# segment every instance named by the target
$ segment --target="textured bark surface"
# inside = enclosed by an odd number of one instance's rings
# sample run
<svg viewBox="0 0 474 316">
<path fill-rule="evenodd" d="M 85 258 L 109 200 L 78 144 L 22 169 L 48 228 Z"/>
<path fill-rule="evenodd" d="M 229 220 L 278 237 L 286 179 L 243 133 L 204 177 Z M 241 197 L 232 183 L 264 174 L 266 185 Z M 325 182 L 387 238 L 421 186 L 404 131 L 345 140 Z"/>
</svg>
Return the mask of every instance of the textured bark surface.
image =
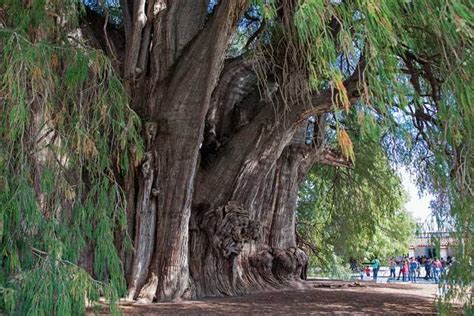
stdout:
<svg viewBox="0 0 474 316">
<path fill-rule="evenodd" d="M 146 157 L 121 180 L 127 196 L 128 235 L 133 236 L 134 247 L 133 254 L 119 248 L 127 275 L 128 297 L 145 303 L 191 297 L 245 294 L 253 290 L 273 289 L 297 283 L 309 257 L 295 243 L 295 212 L 298 187 L 312 164 L 318 161 L 343 166 L 348 165 L 346 161 L 333 152 L 324 149 L 323 135 L 319 133 L 311 145 L 305 145 L 294 134 L 304 134 L 308 115 L 318 115 L 319 131 L 323 130 L 324 113 L 332 110 L 335 91 L 328 89 L 310 96 L 311 106 L 296 94 L 283 100 L 280 83 L 292 87 L 300 81 L 285 81 L 280 74 L 266 68 L 265 56 L 242 56 L 226 58 L 229 43 L 241 17 L 245 14 L 249 4 L 247 0 L 220 1 L 209 14 L 207 1 L 121 0 L 124 17 L 123 30 L 113 30 L 107 35 L 99 17 L 89 14 L 84 33 L 94 37 L 91 41 L 110 53 L 110 46 L 116 50 L 116 68 L 121 74 L 133 108 L 143 120 Z M 282 24 L 292 29 L 292 18 L 296 1 L 285 1 L 285 6 L 278 13 Z M 300 80 L 306 75 L 292 60 L 281 60 L 289 74 Z M 344 82 L 352 101 L 357 97 L 358 72 Z M 257 75 L 256 65 L 276 80 L 263 83 Z M 275 49 L 282 52 L 295 50 L 285 38 Z M 104 45 L 107 38 L 113 45 Z M 117 245 L 123 236 L 117 235 Z"/>
</svg>

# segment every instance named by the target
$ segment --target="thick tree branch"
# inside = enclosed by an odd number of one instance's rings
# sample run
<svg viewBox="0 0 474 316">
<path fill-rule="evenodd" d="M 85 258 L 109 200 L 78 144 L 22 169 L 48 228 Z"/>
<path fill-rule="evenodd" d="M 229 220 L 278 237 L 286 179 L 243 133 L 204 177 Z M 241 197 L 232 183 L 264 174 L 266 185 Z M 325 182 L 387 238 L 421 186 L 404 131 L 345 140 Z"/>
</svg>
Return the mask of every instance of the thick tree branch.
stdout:
<svg viewBox="0 0 474 316">
<path fill-rule="evenodd" d="M 290 112 L 285 115 L 285 121 L 280 121 L 275 118 L 275 108 L 268 105 L 247 125 L 243 128 L 231 139 L 220 157 L 216 162 L 214 170 L 219 177 L 207 176 L 199 179 L 200 183 L 199 187 L 216 188 L 212 193 L 216 200 L 229 198 L 229 192 L 221 191 L 217 188 L 227 188 L 232 187 L 229 183 L 219 186 L 223 181 L 230 182 L 234 181 L 237 187 L 245 188 L 244 182 L 249 180 L 246 175 L 254 175 L 257 168 L 261 171 L 263 177 L 274 162 L 272 159 L 277 159 L 285 147 L 290 143 L 297 128 L 311 115 L 321 115 L 334 109 L 334 97 L 338 94 L 329 88 L 314 96 L 312 100 L 317 105 L 308 108 L 304 102 L 292 106 Z M 349 102 L 354 103 L 360 95 L 359 90 L 359 84 L 363 77 L 362 73 L 366 63 L 362 57 L 355 71 L 345 82 L 345 87 L 347 91 Z M 346 162 L 340 160 L 328 151 L 320 161 L 336 165 L 347 166 Z M 239 192 L 234 192 L 232 198 L 240 198 Z M 199 195 L 205 197 L 208 193 L 203 193 Z M 226 179 L 222 179 L 224 174 Z"/>
<path fill-rule="evenodd" d="M 266 20 L 263 18 L 258 29 L 251 35 L 244 47 L 244 51 L 245 51 L 249 48 L 253 41 L 265 31 L 266 27 Z"/>
<path fill-rule="evenodd" d="M 147 12 L 146 10 L 147 0 L 136 0 L 134 3 L 132 17 L 132 25 L 129 29 L 129 33 L 126 35 L 127 39 L 126 48 L 126 56 L 124 68 L 124 79 L 133 79 L 137 73 L 140 73 L 144 70 L 138 67 L 140 53 L 141 51 L 143 56 L 141 62 L 143 63 L 149 48 L 151 25 L 150 19 L 152 19 L 160 12 L 166 9 L 167 6 L 165 0 L 159 0 L 149 1 Z M 125 6 L 124 12 L 128 9 Z M 147 31 L 143 32 L 146 26 Z"/>
<path fill-rule="evenodd" d="M 126 45 L 126 60 L 124 68 L 124 78 L 128 79 L 132 78 L 135 73 L 137 63 L 142 39 L 142 31 L 145 26 L 147 19 L 145 9 L 146 0 L 138 0 L 134 2 L 132 18 L 132 22 L 131 33 L 129 37 L 130 41 Z"/>
<path fill-rule="evenodd" d="M 122 10 L 123 20 L 124 31 L 125 35 L 125 39 L 127 43 L 130 42 L 130 38 L 129 38 L 132 32 L 132 16 L 130 12 L 130 1 L 128 0 L 120 0 L 120 5 Z"/>
<path fill-rule="evenodd" d="M 121 73 L 121 69 L 124 58 L 124 47 L 125 43 L 124 32 L 108 23 L 108 14 L 101 16 L 92 10 L 86 9 L 86 14 L 81 22 L 81 30 L 89 45 L 101 50 L 112 59 L 113 65 L 116 70 Z"/>
<path fill-rule="evenodd" d="M 154 84 L 159 84 L 161 80 L 167 78 L 169 81 L 169 86 L 172 87 L 174 83 L 178 86 L 182 85 L 182 81 L 194 78 L 192 85 L 194 90 L 198 90 L 199 87 L 205 88 L 205 91 L 214 90 L 224 59 L 228 41 L 238 21 L 238 18 L 247 6 L 247 0 L 241 0 L 239 1 L 225 2 L 218 5 L 214 14 L 204 27 L 190 43 L 185 49 L 182 42 L 171 44 L 176 46 L 170 47 L 168 42 L 163 45 L 158 45 L 158 47 L 173 48 L 179 50 L 183 50 L 181 56 L 167 57 L 166 54 L 159 54 L 163 51 L 154 51 L 154 60 L 158 63 L 156 68 L 157 74 L 153 81 Z M 172 89 L 168 91 L 168 95 L 173 98 L 178 97 Z M 168 79 L 167 74 L 173 65 L 173 77 Z M 170 60 L 163 61 L 168 58 L 179 58 L 176 63 Z M 210 100 L 206 100 L 205 109 L 208 109 Z"/>
<path fill-rule="evenodd" d="M 311 99 L 312 106 L 308 107 L 306 102 L 299 102 L 291 109 L 295 114 L 295 119 L 298 121 L 305 119 L 311 115 L 316 115 L 333 111 L 333 109 L 337 107 L 336 98 L 339 93 L 345 93 L 349 101 L 350 105 L 354 104 L 361 96 L 361 89 L 364 79 L 364 72 L 366 65 L 366 59 L 362 56 L 352 75 L 343 82 L 345 91 L 339 91 L 334 88 L 329 88 L 319 93 L 314 94 Z"/>
<path fill-rule="evenodd" d="M 162 14 L 158 15 L 153 24 L 153 38 L 151 64 L 151 75 L 154 85 L 158 82 L 166 80 L 170 75 L 172 69 L 176 68 L 183 58 L 185 51 L 190 51 L 192 46 L 196 46 L 196 42 L 202 41 L 206 33 L 213 31 L 220 31 L 225 32 L 225 30 L 210 30 L 210 26 L 217 18 L 218 8 L 223 6 L 218 4 L 212 16 L 207 18 L 207 0 L 195 0 L 191 1 L 185 0 L 168 0 L 166 9 Z M 212 47 L 209 47 L 210 52 Z"/>
<path fill-rule="evenodd" d="M 343 167 L 348 168 L 353 166 L 352 162 L 341 155 L 332 150 L 332 149 L 327 148 L 322 151 L 322 153 L 316 158 L 316 162 L 332 166 L 339 167 Z"/>
<path fill-rule="evenodd" d="M 225 62 L 224 68 L 222 72 L 217 86 L 214 90 L 206 122 L 210 128 L 214 128 L 216 136 L 221 137 L 225 134 L 229 135 L 231 131 L 232 119 L 232 113 L 236 104 L 240 102 L 256 87 L 257 77 L 253 69 L 257 60 L 255 59 L 246 59 L 242 56 Z"/>
</svg>

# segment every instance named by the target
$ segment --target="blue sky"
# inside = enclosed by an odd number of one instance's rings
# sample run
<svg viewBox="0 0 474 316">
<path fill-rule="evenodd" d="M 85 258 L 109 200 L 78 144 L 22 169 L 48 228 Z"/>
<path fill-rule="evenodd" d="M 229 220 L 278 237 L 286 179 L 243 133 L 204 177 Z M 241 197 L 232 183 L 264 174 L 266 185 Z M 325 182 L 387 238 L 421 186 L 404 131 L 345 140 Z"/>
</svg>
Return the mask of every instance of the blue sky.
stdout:
<svg viewBox="0 0 474 316">
<path fill-rule="evenodd" d="M 418 221 L 425 221 L 431 216 L 431 211 L 429 207 L 430 201 L 435 198 L 430 194 L 425 194 L 420 196 L 418 189 L 415 183 L 415 180 L 413 176 L 409 174 L 405 168 L 401 168 L 397 171 L 399 171 L 402 181 L 404 187 L 408 194 L 409 199 L 405 205 L 406 210 L 413 215 L 414 218 Z"/>
</svg>

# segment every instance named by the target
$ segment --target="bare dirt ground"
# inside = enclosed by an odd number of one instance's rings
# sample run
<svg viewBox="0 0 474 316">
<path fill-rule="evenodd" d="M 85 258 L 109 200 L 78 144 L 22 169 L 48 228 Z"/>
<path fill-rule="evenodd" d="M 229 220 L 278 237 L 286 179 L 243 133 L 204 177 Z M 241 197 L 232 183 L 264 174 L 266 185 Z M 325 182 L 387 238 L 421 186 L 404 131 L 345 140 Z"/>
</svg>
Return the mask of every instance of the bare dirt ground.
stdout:
<svg viewBox="0 0 474 316">
<path fill-rule="evenodd" d="M 352 315 L 378 314 L 380 315 L 395 314 L 436 315 L 435 302 L 436 284 L 376 284 L 372 282 L 361 282 L 327 281 L 319 280 L 307 282 L 303 289 L 254 293 L 248 296 L 238 297 L 209 298 L 197 300 L 145 305 L 121 303 L 121 308 L 124 314 L 129 315 L 311 315 L 317 314 Z"/>
</svg>

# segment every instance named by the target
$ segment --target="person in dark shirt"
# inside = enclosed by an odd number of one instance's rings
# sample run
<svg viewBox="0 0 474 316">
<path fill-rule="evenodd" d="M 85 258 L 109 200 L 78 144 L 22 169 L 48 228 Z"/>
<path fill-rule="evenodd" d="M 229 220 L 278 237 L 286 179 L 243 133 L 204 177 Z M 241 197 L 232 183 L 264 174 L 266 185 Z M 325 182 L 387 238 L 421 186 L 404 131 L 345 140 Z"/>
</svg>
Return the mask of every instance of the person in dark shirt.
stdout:
<svg viewBox="0 0 474 316">
<path fill-rule="evenodd" d="M 372 267 L 373 275 L 373 280 L 377 281 L 378 273 L 378 272 L 380 268 L 380 262 L 376 256 L 372 261 L 371 263 Z"/>
<path fill-rule="evenodd" d="M 416 270 L 418 266 L 418 262 L 412 257 L 411 259 L 410 257 L 409 268 L 409 281 L 414 282 L 416 282 Z"/>
<path fill-rule="evenodd" d="M 396 267 L 397 265 L 394 259 L 395 258 L 391 258 L 389 265 L 390 271 L 390 278 L 391 278 L 395 279 L 396 277 Z"/>
<path fill-rule="evenodd" d="M 431 273 L 432 262 L 431 258 L 428 258 L 425 263 L 425 272 L 426 270 L 425 280 L 431 279 L 432 278 Z"/>
<path fill-rule="evenodd" d="M 399 263 L 399 273 L 397 279 L 398 280 L 400 280 L 400 276 L 404 273 L 402 272 L 403 270 L 404 260 L 402 259 Z"/>
</svg>

